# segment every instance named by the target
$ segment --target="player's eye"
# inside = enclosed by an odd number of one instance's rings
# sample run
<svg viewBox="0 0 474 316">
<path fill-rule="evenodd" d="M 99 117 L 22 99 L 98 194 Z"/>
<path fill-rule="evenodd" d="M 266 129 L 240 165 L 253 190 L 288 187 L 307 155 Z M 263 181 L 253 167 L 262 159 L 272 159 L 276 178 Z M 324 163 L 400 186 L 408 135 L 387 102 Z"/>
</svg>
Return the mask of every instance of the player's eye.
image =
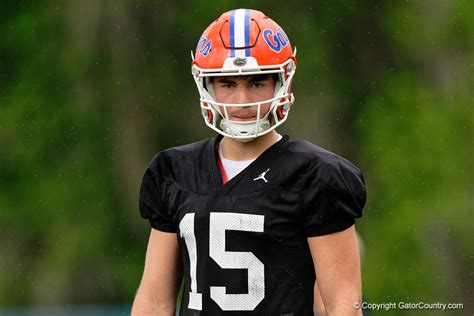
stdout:
<svg viewBox="0 0 474 316">
<path fill-rule="evenodd" d="M 223 82 L 225 83 L 220 83 L 220 86 L 223 88 L 231 88 L 236 85 L 232 83 L 227 83 Z"/>
<path fill-rule="evenodd" d="M 262 82 L 253 82 L 252 81 L 251 86 L 255 88 L 260 88 L 265 86 L 266 85 Z"/>
</svg>

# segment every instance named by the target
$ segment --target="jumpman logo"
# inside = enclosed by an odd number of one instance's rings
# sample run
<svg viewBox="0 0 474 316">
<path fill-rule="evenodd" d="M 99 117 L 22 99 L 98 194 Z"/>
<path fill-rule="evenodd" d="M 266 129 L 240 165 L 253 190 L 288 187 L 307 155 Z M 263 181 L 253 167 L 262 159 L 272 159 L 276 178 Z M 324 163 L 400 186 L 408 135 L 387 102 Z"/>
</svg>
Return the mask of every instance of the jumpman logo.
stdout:
<svg viewBox="0 0 474 316">
<path fill-rule="evenodd" d="M 260 180 L 260 179 L 265 181 L 266 183 L 268 182 L 265 177 L 266 173 L 271 169 L 267 169 L 266 171 L 260 174 L 257 178 L 253 179 L 253 181 L 255 181 Z"/>
</svg>

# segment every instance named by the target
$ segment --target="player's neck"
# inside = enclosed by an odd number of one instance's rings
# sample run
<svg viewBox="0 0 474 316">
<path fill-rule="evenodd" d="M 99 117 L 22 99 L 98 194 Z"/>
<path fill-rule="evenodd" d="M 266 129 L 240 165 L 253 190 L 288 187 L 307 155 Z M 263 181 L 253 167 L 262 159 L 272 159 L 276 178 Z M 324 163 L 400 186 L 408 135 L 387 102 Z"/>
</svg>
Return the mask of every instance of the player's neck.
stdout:
<svg viewBox="0 0 474 316">
<path fill-rule="evenodd" d="M 249 160 L 257 158 L 261 154 L 275 143 L 276 143 L 280 135 L 274 130 L 249 142 L 241 142 L 228 137 L 224 137 L 221 142 L 221 147 L 223 155 L 226 159 L 235 160 Z"/>
</svg>

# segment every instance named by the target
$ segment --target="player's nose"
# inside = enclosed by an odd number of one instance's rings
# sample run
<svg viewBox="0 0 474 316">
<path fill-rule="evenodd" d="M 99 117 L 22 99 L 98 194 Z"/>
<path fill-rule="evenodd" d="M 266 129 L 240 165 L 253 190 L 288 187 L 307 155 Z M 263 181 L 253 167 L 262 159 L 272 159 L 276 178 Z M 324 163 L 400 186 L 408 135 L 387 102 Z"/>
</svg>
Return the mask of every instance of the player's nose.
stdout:
<svg viewBox="0 0 474 316">
<path fill-rule="evenodd" d="M 251 98 L 249 90 L 248 92 L 249 89 L 243 85 L 239 85 L 241 86 L 238 86 L 234 94 L 233 103 L 238 104 L 251 103 Z"/>
</svg>

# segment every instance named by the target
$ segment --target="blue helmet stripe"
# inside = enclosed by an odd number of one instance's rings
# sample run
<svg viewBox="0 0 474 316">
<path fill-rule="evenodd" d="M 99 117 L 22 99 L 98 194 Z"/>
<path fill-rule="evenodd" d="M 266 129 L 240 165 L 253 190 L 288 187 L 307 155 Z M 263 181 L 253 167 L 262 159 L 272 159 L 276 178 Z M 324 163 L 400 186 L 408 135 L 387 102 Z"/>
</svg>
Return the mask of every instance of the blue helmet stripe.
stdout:
<svg viewBox="0 0 474 316">
<path fill-rule="evenodd" d="M 247 47 L 245 51 L 245 55 L 248 56 L 250 56 L 250 48 L 248 48 L 250 45 L 250 10 L 246 9 L 245 12 L 245 46 Z"/>
<path fill-rule="evenodd" d="M 230 36 L 230 46 L 231 48 L 230 57 L 235 57 L 235 53 L 234 46 L 235 46 L 234 41 L 234 26 L 235 10 L 232 10 L 230 14 L 230 32 L 229 30 Z"/>
</svg>

